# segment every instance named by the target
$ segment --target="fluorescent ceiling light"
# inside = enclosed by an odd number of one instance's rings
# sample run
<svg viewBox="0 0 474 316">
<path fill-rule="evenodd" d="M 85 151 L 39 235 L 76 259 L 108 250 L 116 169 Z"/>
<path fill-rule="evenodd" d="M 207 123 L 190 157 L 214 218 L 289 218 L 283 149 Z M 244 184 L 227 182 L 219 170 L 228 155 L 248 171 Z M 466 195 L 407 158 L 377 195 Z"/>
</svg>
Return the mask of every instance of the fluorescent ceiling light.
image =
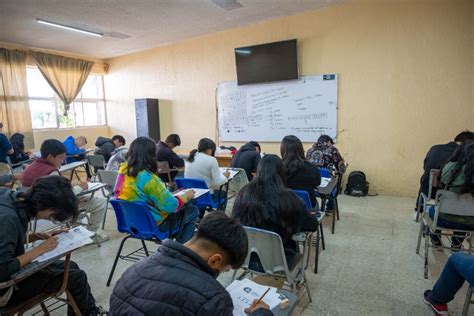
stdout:
<svg viewBox="0 0 474 316">
<path fill-rule="evenodd" d="M 38 23 L 52 26 L 77 32 L 94 36 L 98 37 L 102 37 L 105 35 L 104 34 L 96 32 L 86 30 L 74 27 L 56 23 L 44 20 L 38 18 L 36 19 Z"/>
</svg>

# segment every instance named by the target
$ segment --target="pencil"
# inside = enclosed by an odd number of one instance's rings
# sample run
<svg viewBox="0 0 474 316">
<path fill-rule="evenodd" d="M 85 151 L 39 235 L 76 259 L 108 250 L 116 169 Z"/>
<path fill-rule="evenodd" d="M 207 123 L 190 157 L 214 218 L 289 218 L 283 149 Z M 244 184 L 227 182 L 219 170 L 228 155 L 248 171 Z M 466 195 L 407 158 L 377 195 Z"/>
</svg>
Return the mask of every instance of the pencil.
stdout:
<svg viewBox="0 0 474 316">
<path fill-rule="evenodd" d="M 259 304 L 268 292 L 269 292 L 270 288 L 270 286 L 259 299 L 253 304 L 251 305 L 254 307 Z"/>
</svg>

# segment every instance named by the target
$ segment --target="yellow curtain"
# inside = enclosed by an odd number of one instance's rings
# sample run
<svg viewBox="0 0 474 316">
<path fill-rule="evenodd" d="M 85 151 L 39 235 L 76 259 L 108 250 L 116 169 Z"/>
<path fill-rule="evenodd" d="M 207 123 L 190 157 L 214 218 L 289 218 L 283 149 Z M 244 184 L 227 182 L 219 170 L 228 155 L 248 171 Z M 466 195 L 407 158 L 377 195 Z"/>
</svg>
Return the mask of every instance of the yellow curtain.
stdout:
<svg viewBox="0 0 474 316">
<path fill-rule="evenodd" d="M 70 105 L 77 96 L 91 71 L 94 62 L 43 53 L 39 52 L 30 52 L 38 68 L 45 78 L 51 87 L 56 93 L 60 99 L 64 102 L 65 107 L 65 111 L 64 115 L 66 115 Z"/>
<path fill-rule="evenodd" d="M 21 51 L 0 48 L 0 79 L 1 83 L 0 90 L 0 120 L 3 124 L 3 133 L 11 135 L 14 133 L 20 133 L 25 135 L 25 148 L 34 148 L 34 139 L 32 129 L 32 125 L 28 97 L 26 70 L 26 53 Z"/>
</svg>

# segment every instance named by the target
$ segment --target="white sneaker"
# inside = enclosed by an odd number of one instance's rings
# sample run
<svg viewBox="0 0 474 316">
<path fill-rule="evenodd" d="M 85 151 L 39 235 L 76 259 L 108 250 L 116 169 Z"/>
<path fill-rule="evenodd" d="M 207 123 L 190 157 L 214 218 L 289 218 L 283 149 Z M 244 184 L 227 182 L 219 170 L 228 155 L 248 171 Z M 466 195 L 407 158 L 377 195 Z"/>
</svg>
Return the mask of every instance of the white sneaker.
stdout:
<svg viewBox="0 0 474 316">
<path fill-rule="evenodd" d="M 111 238 L 107 235 L 97 234 L 93 237 L 92 236 L 93 242 L 93 244 L 100 244 L 109 240 Z"/>
</svg>

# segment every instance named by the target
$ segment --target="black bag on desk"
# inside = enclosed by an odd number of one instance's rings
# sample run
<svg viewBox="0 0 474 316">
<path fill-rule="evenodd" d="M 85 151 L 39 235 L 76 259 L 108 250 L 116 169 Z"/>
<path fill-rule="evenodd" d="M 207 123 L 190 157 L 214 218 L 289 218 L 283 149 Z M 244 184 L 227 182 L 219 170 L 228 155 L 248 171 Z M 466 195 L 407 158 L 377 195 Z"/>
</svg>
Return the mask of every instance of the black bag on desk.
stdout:
<svg viewBox="0 0 474 316">
<path fill-rule="evenodd" d="M 366 196 L 368 195 L 369 187 L 369 182 L 366 181 L 366 176 L 364 172 L 360 171 L 354 171 L 349 174 L 348 180 L 345 191 L 343 192 L 347 195 L 355 196 L 359 197 L 362 196 Z"/>
</svg>

